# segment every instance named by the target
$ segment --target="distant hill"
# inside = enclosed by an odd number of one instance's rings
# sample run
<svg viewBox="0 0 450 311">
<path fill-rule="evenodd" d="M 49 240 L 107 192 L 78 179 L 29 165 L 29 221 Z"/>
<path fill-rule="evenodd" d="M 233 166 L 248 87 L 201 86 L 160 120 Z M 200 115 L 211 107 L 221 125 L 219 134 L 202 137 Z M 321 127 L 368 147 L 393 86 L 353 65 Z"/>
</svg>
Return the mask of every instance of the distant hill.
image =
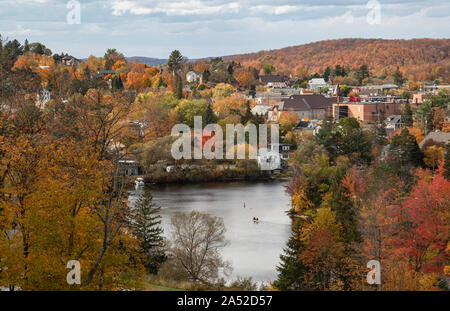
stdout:
<svg viewBox="0 0 450 311">
<path fill-rule="evenodd" d="M 137 56 L 133 56 L 135 57 L 126 57 L 126 61 L 129 62 L 139 62 L 144 63 L 150 66 L 158 66 L 163 65 L 168 63 L 168 59 L 161 59 L 145 57 Z"/>
<path fill-rule="evenodd" d="M 335 65 L 348 65 L 352 69 L 366 64 L 374 75 L 392 74 L 398 66 L 408 79 L 418 81 L 439 79 L 449 82 L 450 78 L 450 39 L 423 39 L 401 40 L 367 39 L 340 39 L 334 40 L 321 41 L 303 45 L 295 46 L 274 50 L 270 50 L 253 53 L 228 56 L 224 58 L 235 60 L 243 65 L 261 68 L 263 63 L 272 63 L 279 73 L 290 74 L 298 73 L 302 68 L 307 69 L 309 73 L 317 72 L 322 73 L 327 66 L 334 68 Z"/>
</svg>

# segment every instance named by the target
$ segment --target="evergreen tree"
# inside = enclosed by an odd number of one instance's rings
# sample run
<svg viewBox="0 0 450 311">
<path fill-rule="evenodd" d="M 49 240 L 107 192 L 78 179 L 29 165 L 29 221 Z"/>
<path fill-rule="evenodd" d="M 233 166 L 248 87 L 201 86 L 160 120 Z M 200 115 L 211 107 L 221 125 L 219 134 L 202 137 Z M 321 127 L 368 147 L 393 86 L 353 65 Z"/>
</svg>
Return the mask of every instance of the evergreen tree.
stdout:
<svg viewBox="0 0 450 311">
<path fill-rule="evenodd" d="M 151 193 L 146 189 L 138 199 L 135 204 L 130 224 L 135 236 L 139 239 L 140 243 L 141 251 L 145 256 L 145 260 L 144 264 L 150 273 L 156 274 L 161 264 L 167 259 L 163 249 L 163 230 L 160 226 L 161 222 L 160 208 L 153 203 L 153 199 Z"/>
<path fill-rule="evenodd" d="M 182 91 L 183 87 L 181 77 L 177 74 L 175 74 L 174 82 L 173 90 L 174 88 L 174 95 L 177 99 L 181 99 L 183 94 Z"/>
<path fill-rule="evenodd" d="M 411 106 L 408 99 L 406 103 L 405 104 L 403 118 L 404 116 L 404 125 L 409 127 L 413 125 L 413 113 L 411 109 Z"/>
<path fill-rule="evenodd" d="M 367 133 L 364 132 L 355 118 L 344 118 L 340 119 L 339 123 L 335 124 L 331 123 L 331 117 L 327 117 L 318 133 L 315 135 L 314 140 L 320 145 L 324 146 L 327 151 L 330 158 L 333 162 L 338 156 L 346 156 L 351 160 L 353 164 L 370 164 L 372 157 L 371 149 L 372 147 L 370 138 Z"/>
<path fill-rule="evenodd" d="M 379 122 L 375 127 L 375 144 L 378 146 L 384 146 L 388 144 L 387 136 L 386 125 L 384 122 Z"/>
<path fill-rule="evenodd" d="M 409 165 L 418 166 L 423 166 L 424 164 L 423 160 L 424 156 L 417 143 L 415 136 L 409 133 L 408 129 L 404 128 L 399 135 L 394 136 L 391 143 L 389 147 L 389 156 L 394 158 L 396 163 L 404 167 Z"/>
<path fill-rule="evenodd" d="M 122 90 L 124 88 L 123 83 L 119 75 L 117 75 L 113 77 L 112 82 L 112 88 L 113 92 L 117 90 Z"/>
<path fill-rule="evenodd" d="M 347 75 L 345 68 L 340 65 L 336 65 L 333 73 L 333 76 L 341 76 L 343 77 Z"/>
<path fill-rule="evenodd" d="M 255 119 L 254 115 L 252 114 L 250 106 L 250 102 L 248 101 L 247 100 L 246 107 L 246 111 L 244 116 L 242 117 L 243 123 L 251 122 L 254 123 Z"/>
<path fill-rule="evenodd" d="M 253 98 L 255 98 L 256 94 L 256 86 L 254 85 L 250 85 L 249 90 L 249 95 Z"/>
<path fill-rule="evenodd" d="M 204 119 L 204 125 L 213 124 L 215 124 L 217 119 L 216 116 L 213 111 L 211 103 L 209 103 L 205 112 Z"/>
<path fill-rule="evenodd" d="M 403 76 L 403 75 L 400 70 L 398 66 L 395 72 L 392 77 L 393 77 L 394 81 L 394 83 L 398 85 L 399 86 L 403 85 L 403 84 L 406 80 Z"/>
<path fill-rule="evenodd" d="M 211 74 L 209 70 L 205 70 L 203 73 L 202 78 L 203 76 L 203 82 L 209 82 L 209 81 Z"/>
<path fill-rule="evenodd" d="M 363 64 L 365 65 L 361 65 L 359 69 L 356 73 L 357 78 L 360 85 L 361 85 L 364 79 L 369 77 L 370 75 L 370 73 L 368 69 L 367 65 Z"/>
<path fill-rule="evenodd" d="M 0 61 L 1 66 L 5 69 L 9 71 L 14 64 L 18 58 L 19 56 L 23 54 L 23 48 L 18 40 L 14 40 L 12 41 L 3 42 L 3 46 L 1 50 Z"/>
<path fill-rule="evenodd" d="M 326 82 L 330 81 L 329 80 L 329 78 L 331 74 L 331 68 L 328 66 L 327 66 L 324 72 L 323 77 Z"/>
<path fill-rule="evenodd" d="M 168 63 L 168 67 L 170 71 L 174 72 L 178 69 L 180 69 L 182 62 L 183 64 L 184 58 L 180 51 L 176 50 L 175 50 L 173 51 L 172 51 L 169 57 Z"/>
<path fill-rule="evenodd" d="M 450 143 L 447 143 L 446 148 L 445 160 L 444 165 L 444 174 L 443 172 L 444 177 L 448 180 L 450 180 Z"/>
<path fill-rule="evenodd" d="M 29 42 L 28 39 L 26 39 L 24 45 L 24 53 L 27 52 L 31 51 L 30 50 Z"/>
<path fill-rule="evenodd" d="M 274 282 L 274 286 L 279 290 L 284 291 L 305 290 L 304 285 L 304 281 L 303 276 L 306 268 L 303 264 L 300 258 L 300 254 L 304 248 L 298 233 L 299 232 L 298 228 L 294 230 L 289 239 L 286 247 L 284 250 L 284 254 L 280 255 L 281 262 L 277 268 L 278 274 L 277 278 Z"/>
<path fill-rule="evenodd" d="M 233 64 L 229 64 L 227 70 L 227 71 L 229 75 L 233 75 L 234 71 L 233 66 Z"/>
<path fill-rule="evenodd" d="M 350 191 L 348 188 L 349 187 L 341 182 L 332 185 L 333 191 L 332 190 L 333 198 L 331 205 L 332 205 L 332 209 L 336 214 L 336 220 L 342 224 L 343 231 L 342 233 L 343 237 L 343 242 L 348 246 L 354 243 L 358 243 L 362 242 L 361 234 L 358 228 L 358 218 L 359 216 L 358 209 L 352 201 Z"/>
</svg>

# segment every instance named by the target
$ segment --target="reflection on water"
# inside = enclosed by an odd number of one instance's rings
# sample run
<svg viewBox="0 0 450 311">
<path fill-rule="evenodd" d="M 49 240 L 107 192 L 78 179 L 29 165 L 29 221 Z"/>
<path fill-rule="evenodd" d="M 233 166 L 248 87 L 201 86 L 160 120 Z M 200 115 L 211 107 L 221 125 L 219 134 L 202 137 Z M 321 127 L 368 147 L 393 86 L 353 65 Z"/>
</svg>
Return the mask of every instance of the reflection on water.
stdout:
<svg viewBox="0 0 450 311">
<path fill-rule="evenodd" d="M 232 280 L 238 276 L 245 277 L 251 276 L 254 281 L 273 281 L 277 276 L 276 267 L 279 262 L 279 256 L 282 252 L 290 233 L 290 220 L 286 213 L 289 208 L 289 197 L 285 192 L 284 183 L 276 181 L 277 182 L 256 182 L 212 183 L 189 185 L 168 185 L 151 189 L 155 203 L 162 207 L 161 212 L 163 217 L 162 224 L 166 235 L 169 234 L 170 217 L 177 211 L 188 212 L 195 210 L 208 213 L 223 218 L 227 230 L 226 237 L 230 244 L 221 251 L 224 259 L 232 262 L 233 269 Z M 259 224 L 254 224 L 253 217 L 259 218 Z M 130 199 L 135 200 L 133 193 Z"/>
</svg>

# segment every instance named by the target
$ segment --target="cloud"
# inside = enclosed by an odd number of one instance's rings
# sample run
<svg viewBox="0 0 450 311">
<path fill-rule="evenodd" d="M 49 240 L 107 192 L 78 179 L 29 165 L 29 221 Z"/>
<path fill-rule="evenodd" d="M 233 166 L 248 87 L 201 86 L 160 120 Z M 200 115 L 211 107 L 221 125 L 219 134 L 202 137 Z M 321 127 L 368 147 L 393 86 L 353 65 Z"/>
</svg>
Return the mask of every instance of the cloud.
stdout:
<svg viewBox="0 0 450 311">
<path fill-rule="evenodd" d="M 30 28 L 25 29 L 22 25 L 18 25 L 16 28 L 8 31 L 5 33 L 9 36 L 26 36 L 37 35 L 41 33 L 40 31 L 36 30 L 28 29 Z"/>
<path fill-rule="evenodd" d="M 137 1 L 119 0 L 113 0 L 111 6 L 113 11 L 112 14 L 116 16 L 121 16 L 128 12 L 137 15 L 160 14 L 164 14 L 168 16 L 199 15 L 204 15 L 226 13 L 238 13 L 240 6 L 238 2 L 234 2 L 221 4 L 209 4 L 203 1 L 198 0 L 194 0 L 174 2 L 147 3 L 141 3 Z"/>
<path fill-rule="evenodd" d="M 79 0 L 81 4 L 81 25 L 69 25 L 66 21 L 66 16 L 69 10 L 66 6 L 69 0 L 0 0 L 0 27 L 2 35 L 17 39 L 23 42 L 27 37 L 31 42 L 40 41 L 56 52 L 66 52 L 78 57 L 85 57 L 91 54 L 102 55 L 107 48 L 115 47 L 128 56 L 139 55 L 166 58 L 170 51 L 177 48 L 190 58 L 225 55 L 291 46 L 315 41 L 347 37 L 383 38 L 450 37 L 450 3 L 439 0 L 379 0 L 381 4 L 381 25 L 368 25 L 366 17 L 369 11 L 366 5 L 368 0 L 167 0 Z"/>
</svg>

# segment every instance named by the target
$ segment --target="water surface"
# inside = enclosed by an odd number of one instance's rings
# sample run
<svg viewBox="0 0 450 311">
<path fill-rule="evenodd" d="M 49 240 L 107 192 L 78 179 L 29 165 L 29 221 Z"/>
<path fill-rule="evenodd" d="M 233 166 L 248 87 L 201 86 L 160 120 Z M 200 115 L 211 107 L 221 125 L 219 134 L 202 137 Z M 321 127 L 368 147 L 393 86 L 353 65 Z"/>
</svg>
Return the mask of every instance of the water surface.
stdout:
<svg viewBox="0 0 450 311">
<path fill-rule="evenodd" d="M 263 282 L 272 281 L 277 277 L 276 267 L 279 262 L 279 257 L 289 237 L 290 231 L 290 220 L 286 213 L 289 208 L 289 197 L 285 192 L 284 183 L 276 180 L 271 182 L 244 182 L 222 183 L 211 183 L 187 185 L 167 185 L 150 189 L 154 197 L 154 202 L 161 206 L 162 223 L 166 236 L 170 231 L 170 217 L 176 212 L 189 212 L 194 210 L 208 213 L 223 218 L 227 230 L 226 239 L 230 242 L 222 251 L 223 258 L 230 261 L 233 267 L 232 280 L 238 276 L 245 277 L 252 277 L 254 281 Z M 259 224 L 254 224 L 253 217 L 259 218 Z"/>
</svg>

